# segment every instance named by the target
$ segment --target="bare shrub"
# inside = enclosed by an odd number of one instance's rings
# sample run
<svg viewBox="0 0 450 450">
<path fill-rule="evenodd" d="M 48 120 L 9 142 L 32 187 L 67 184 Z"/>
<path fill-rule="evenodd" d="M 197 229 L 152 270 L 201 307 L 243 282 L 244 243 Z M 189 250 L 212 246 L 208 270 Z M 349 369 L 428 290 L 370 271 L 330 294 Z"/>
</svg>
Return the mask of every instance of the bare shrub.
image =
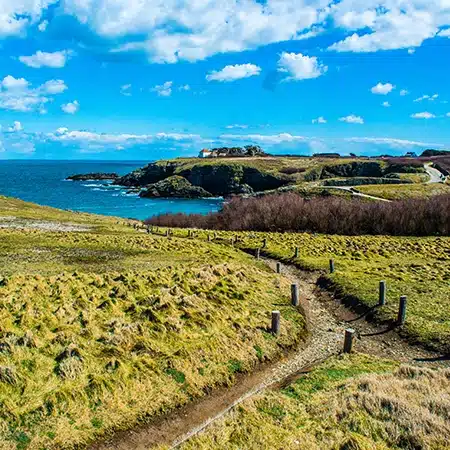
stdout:
<svg viewBox="0 0 450 450">
<path fill-rule="evenodd" d="M 204 215 L 166 214 L 147 219 L 146 224 L 171 227 L 245 231 L 292 232 L 313 232 L 329 234 L 356 235 L 366 234 L 407 235 L 419 236 L 432 235 L 448 236 L 450 231 L 450 195 L 435 196 L 430 199 L 410 199 L 393 202 L 369 202 L 362 200 L 349 200 L 332 197 L 307 200 L 294 193 L 283 193 L 248 199 L 236 197 L 224 205 L 220 212 Z"/>
</svg>

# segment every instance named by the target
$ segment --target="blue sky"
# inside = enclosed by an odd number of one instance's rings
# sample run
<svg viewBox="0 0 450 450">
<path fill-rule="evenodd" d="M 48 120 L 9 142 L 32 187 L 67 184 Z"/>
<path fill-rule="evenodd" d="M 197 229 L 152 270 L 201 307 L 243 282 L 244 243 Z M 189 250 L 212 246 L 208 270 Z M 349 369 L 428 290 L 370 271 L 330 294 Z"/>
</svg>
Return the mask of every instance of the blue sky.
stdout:
<svg viewBox="0 0 450 450">
<path fill-rule="evenodd" d="M 197 154 L 201 148 L 213 146 L 259 144 L 269 152 L 309 154 L 328 151 L 371 155 L 450 147 L 450 0 L 159 0 L 16 0 L 0 0 L 0 158 L 73 159 L 151 159 Z"/>
</svg>

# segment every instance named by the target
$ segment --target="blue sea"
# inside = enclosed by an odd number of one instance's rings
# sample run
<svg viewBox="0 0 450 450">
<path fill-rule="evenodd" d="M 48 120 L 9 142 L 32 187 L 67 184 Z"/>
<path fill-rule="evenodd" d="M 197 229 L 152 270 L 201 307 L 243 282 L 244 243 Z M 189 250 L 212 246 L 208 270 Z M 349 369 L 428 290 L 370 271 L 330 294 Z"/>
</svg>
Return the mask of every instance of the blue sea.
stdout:
<svg viewBox="0 0 450 450">
<path fill-rule="evenodd" d="M 0 195 L 15 197 L 24 200 L 58 208 L 128 218 L 145 219 L 152 216 L 164 213 L 199 213 L 204 214 L 221 209 L 222 199 L 203 199 L 195 200 L 173 199 L 147 199 L 141 198 L 136 194 L 128 194 L 126 189 L 116 186 L 104 181 L 95 181 L 77 182 L 64 180 L 70 175 L 82 173 L 105 172 L 115 172 L 122 175 L 145 165 L 148 161 L 143 162 L 131 161 L 39 161 L 5 160 L 0 162 Z"/>
</svg>

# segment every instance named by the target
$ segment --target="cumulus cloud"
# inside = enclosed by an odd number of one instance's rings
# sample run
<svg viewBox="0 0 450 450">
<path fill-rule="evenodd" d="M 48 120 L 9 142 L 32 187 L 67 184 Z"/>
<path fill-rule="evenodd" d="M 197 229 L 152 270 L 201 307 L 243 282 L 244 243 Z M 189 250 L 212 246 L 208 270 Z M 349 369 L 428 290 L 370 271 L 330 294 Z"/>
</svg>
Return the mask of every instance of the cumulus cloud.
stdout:
<svg viewBox="0 0 450 450">
<path fill-rule="evenodd" d="M 391 104 L 387 101 L 386 101 L 382 103 L 382 106 L 387 108 L 391 107 Z"/>
<path fill-rule="evenodd" d="M 8 129 L 9 132 L 19 132 L 23 130 L 23 127 L 20 121 L 14 121 L 13 125 L 10 127 Z"/>
<path fill-rule="evenodd" d="M 173 83 L 172 81 L 168 81 L 161 85 L 157 85 L 150 90 L 154 92 L 155 92 L 160 96 L 167 97 L 171 95 L 172 93 L 172 87 Z"/>
<path fill-rule="evenodd" d="M 323 117 L 321 116 L 317 118 L 312 120 L 312 123 L 315 124 L 326 124 L 327 122 L 327 120 Z"/>
<path fill-rule="evenodd" d="M 231 82 L 236 80 L 250 77 L 259 75 L 261 71 L 261 67 L 250 63 L 245 64 L 228 65 L 219 71 L 212 71 L 206 75 L 206 80 L 208 81 Z"/>
<path fill-rule="evenodd" d="M 402 89 L 400 92 L 400 96 L 405 96 L 409 94 L 409 91 L 405 89 Z"/>
<path fill-rule="evenodd" d="M 288 74 L 284 81 L 296 81 L 315 78 L 319 77 L 327 72 L 328 67 L 318 61 L 318 57 L 310 57 L 300 54 L 283 52 L 278 62 L 278 71 L 284 73 Z"/>
<path fill-rule="evenodd" d="M 429 112 L 419 112 L 421 113 L 416 113 L 411 115 L 411 118 L 418 119 L 432 119 L 436 117 L 435 115 Z"/>
<path fill-rule="evenodd" d="M 67 61 L 73 53 L 69 50 L 64 50 L 51 53 L 37 51 L 34 55 L 28 56 L 20 56 L 19 59 L 22 63 L 30 67 L 35 68 L 40 68 L 44 67 L 51 68 L 60 68 L 64 67 Z"/>
<path fill-rule="evenodd" d="M 47 31 L 46 30 L 47 28 L 49 23 L 47 22 L 49 21 L 45 20 L 41 22 L 38 26 L 38 30 L 41 32 Z"/>
<path fill-rule="evenodd" d="M 52 96 L 59 94 L 68 89 L 63 80 L 50 80 L 41 85 L 36 88 L 32 88 L 30 83 L 23 78 L 17 79 L 8 74 L 0 83 L 0 109 L 24 112 L 28 112 L 37 111 L 41 113 L 46 113 L 45 105 L 52 101 Z"/>
<path fill-rule="evenodd" d="M 390 83 L 378 83 L 377 85 L 371 88 L 371 92 L 374 94 L 379 95 L 386 95 L 393 91 L 396 87 Z"/>
<path fill-rule="evenodd" d="M 68 114 L 72 114 L 72 115 L 78 112 L 80 107 L 79 101 L 75 100 L 72 102 L 70 102 L 66 104 L 61 105 L 61 107 L 62 111 Z"/>
<path fill-rule="evenodd" d="M 186 85 L 179 86 L 178 89 L 180 91 L 189 91 L 191 88 L 189 84 L 184 84 Z"/>
<path fill-rule="evenodd" d="M 339 118 L 339 121 L 348 123 L 353 124 L 364 124 L 364 120 L 362 117 L 354 115 L 350 115 L 343 117 Z"/>
</svg>

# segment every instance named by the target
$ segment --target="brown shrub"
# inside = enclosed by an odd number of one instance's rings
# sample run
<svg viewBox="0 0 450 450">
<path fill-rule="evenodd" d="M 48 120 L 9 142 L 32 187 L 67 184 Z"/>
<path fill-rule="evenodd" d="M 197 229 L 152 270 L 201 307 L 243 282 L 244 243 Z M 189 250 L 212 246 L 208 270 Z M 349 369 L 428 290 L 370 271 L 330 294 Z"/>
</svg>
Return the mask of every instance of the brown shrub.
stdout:
<svg viewBox="0 0 450 450">
<path fill-rule="evenodd" d="M 448 236 L 450 231 L 450 195 L 435 196 L 430 199 L 410 199 L 388 203 L 384 202 L 368 202 L 361 200 L 349 200 L 332 197 L 307 200 L 294 193 L 283 193 L 248 199 L 236 197 L 224 205 L 220 212 L 205 215 L 165 214 L 148 219 L 145 223 L 159 226 L 244 231 L 295 232 L 313 232 L 329 234 L 354 235 L 370 234 L 403 235 L 423 236 L 428 235 L 437 235 Z"/>
</svg>

